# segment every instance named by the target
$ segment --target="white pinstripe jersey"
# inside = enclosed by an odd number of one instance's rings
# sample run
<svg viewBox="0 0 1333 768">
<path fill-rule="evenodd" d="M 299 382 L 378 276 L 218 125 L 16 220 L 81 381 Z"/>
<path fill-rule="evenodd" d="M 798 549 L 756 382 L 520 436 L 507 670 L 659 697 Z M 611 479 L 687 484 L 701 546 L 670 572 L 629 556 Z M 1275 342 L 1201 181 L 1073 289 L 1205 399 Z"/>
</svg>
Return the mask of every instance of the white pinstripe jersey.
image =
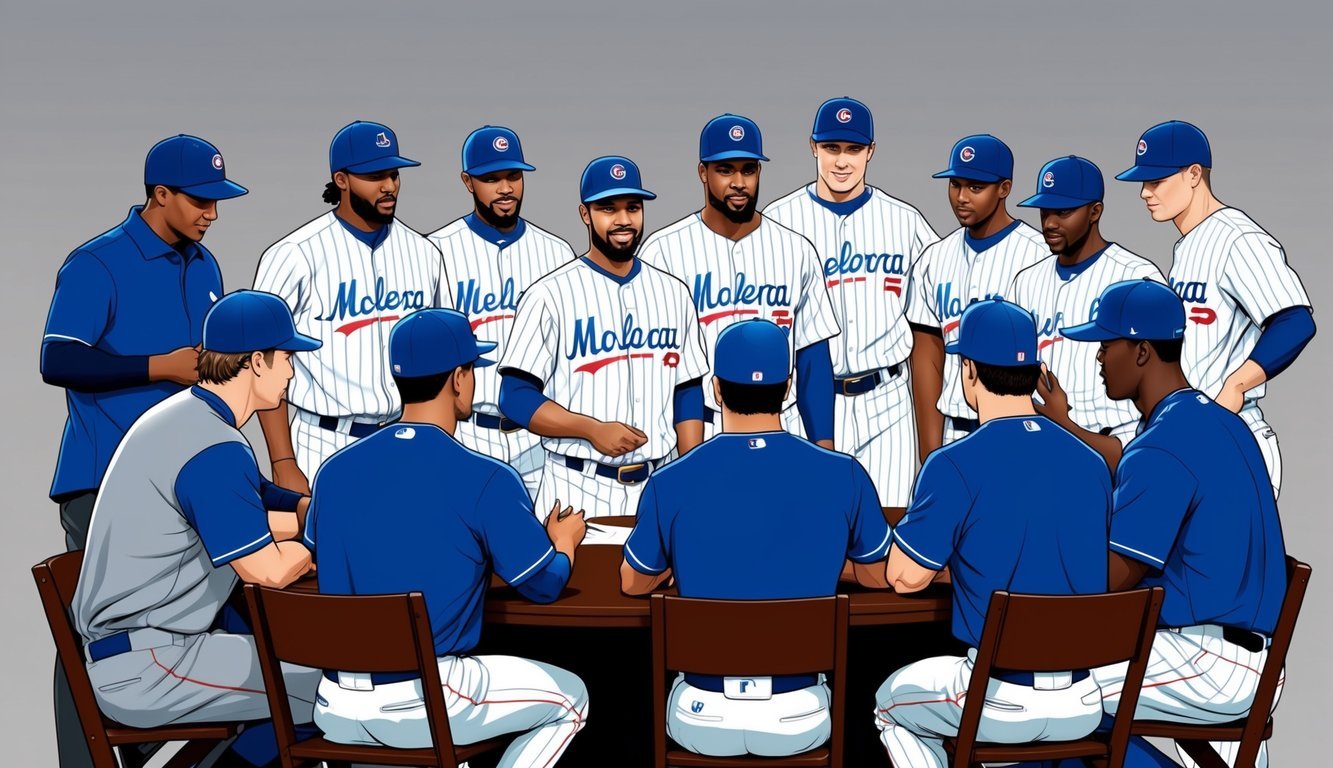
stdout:
<svg viewBox="0 0 1333 768">
<path fill-rule="evenodd" d="M 1038 356 L 1055 375 L 1068 396 L 1073 421 L 1084 428 L 1095 432 L 1136 422 L 1141 415 L 1130 400 L 1114 401 L 1107 397 L 1096 360 L 1100 343 L 1073 341 L 1062 336 L 1061 329 L 1091 321 L 1094 317 L 1102 290 L 1117 282 L 1146 278 L 1164 282 L 1159 269 L 1151 262 L 1111 242 L 1082 272 L 1064 281 L 1057 272 L 1058 257 L 1054 254 L 1018 273 L 1008 299 L 1032 313 L 1038 330 Z"/>
<path fill-rule="evenodd" d="M 351 234 L 331 211 L 315 219 L 270 246 L 260 258 L 254 288 L 284 297 L 293 312 L 298 331 L 323 341 L 322 348 L 292 357 L 295 373 L 288 392 L 289 402 L 300 409 L 327 416 L 397 417 L 402 405 L 389 369 L 387 347 L 392 324 L 416 309 L 453 306 L 451 291 L 439 252 L 425 237 L 395 219 L 384 242 L 373 251 Z"/>
<path fill-rule="evenodd" d="M 956 341 L 959 322 L 964 309 L 973 302 L 997 296 L 1003 297 L 1009 290 L 1017 273 L 1051 254 L 1041 234 L 1019 219 L 1016 226 L 996 244 L 978 254 L 967 244 L 962 226 L 925 250 L 911 273 L 907 313 L 909 323 L 940 329 L 946 344 Z M 942 389 L 937 405 L 939 411 L 946 416 L 964 418 L 976 417 L 964 399 L 960 378 L 961 362 L 957 355 L 945 354 Z"/>
<path fill-rule="evenodd" d="M 767 319 L 788 330 L 793 352 L 841 333 L 824 283 L 817 250 L 806 238 L 763 216 L 758 228 L 739 241 L 732 241 L 708 228 L 698 211 L 654 233 L 640 246 L 639 257 L 684 281 L 692 295 L 707 351 L 710 371 L 717 337 L 727 326 L 745 319 Z M 703 382 L 705 405 L 718 411 L 710 373 Z M 783 405 L 784 409 L 795 403 L 795 389 L 793 385 Z"/>
<path fill-rule="evenodd" d="M 1283 309 L 1311 304 L 1300 277 L 1288 266 L 1282 246 L 1240 209 L 1224 208 L 1210 215 L 1176 243 L 1168 282 L 1185 303 L 1187 318 L 1181 365 L 1190 384 L 1211 398 L 1217 398 L 1227 377 L 1248 359 L 1261 333 L 1262 323 Z M 1247 401 L 1264 397 L 1266 385 L 1260 385 L 1245 394 Z"/>
<path fill-rule="evenodd" d="M 701 377 L 709 370 L 699 334 L 699 324 L 687 289 L 677 278 L 640 261 L 629 279 L 623 282 L 581 257 L 544 276 L 530 287 L 521 301 L 507 347 L 498 367 L 525 372 L 543 381 L 543 395 L 568 410 L 603 421 L 617 421 L 639 428 L 649 440 L 635 451 L 613 458 L 600 454 L 589 441 L 573 438 L 543 438 L 543 446 L 555 453 L 617 466 L 664 458 L 676 444 L 673 401 L 676 385 Z"/>
<path fill-rule="evenodd" d="M 526 290 L 538 279 L 573 259 L 575 255 L 570 245 L 562 239 L 525 221 L 517 239 L 498 246 L 473 232 L 463 217 L 430 234 L 428 238 L 443 254 L 446 273 L 453 280 L 455 308 L 469 317 L 473 331 L 479 340 L 493 342 L 499 346 L 487 356 L 496 360 L 503 358 L 519 301 Z M 493 366 L 475 369 L 476 387 L 474 411 L 499 416 L 499 398 L 500 376 Z"/>
<path fill-rule="evenodd" d="M 843 333 L 829 344 L 834 374 L 844 376 L 881 369 L 908 359 L 913 339 L 905 315 L 905 295 L 910 269 L 926 247 L 940 238 L 917 209 L 870 186 L 871 198 L 850 215 L 840 216 L 818 202 L 813 182 L 769 204 L 764 210 L 764 215 L 810 239 L 821 257 L 823 273 L 834 311 Z"/>
</svg>

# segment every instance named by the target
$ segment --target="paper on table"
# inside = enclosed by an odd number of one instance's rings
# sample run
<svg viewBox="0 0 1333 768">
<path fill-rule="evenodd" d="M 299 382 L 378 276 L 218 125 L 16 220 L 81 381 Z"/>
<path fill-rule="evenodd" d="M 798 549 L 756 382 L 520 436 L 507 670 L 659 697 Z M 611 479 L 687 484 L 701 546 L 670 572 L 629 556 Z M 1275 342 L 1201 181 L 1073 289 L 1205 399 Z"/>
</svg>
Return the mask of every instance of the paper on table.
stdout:
<svg viewBox="0 0 1333 768">
<path fill-rule="evenodd" d="M 582 543 L 585 545 L 596 544 L 623 546 L 627 540 L 628 536 L 632 529 L 628 527 L 608 525 L 600 525 L 588 520 L 586 534 Z"/>
</svg>

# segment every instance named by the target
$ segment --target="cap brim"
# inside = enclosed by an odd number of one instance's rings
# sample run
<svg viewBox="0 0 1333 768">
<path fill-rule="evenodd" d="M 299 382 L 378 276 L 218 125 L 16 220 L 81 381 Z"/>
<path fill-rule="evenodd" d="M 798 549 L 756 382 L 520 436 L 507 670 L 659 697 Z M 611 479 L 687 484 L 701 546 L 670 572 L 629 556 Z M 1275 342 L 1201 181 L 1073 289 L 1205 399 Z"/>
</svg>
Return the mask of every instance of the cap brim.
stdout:
<svg viewBox="0 0 1333 768">
<path fill-rule="evenodd" d="M 1106 341 L 1118 339 L 1120 335 L 1102 327 L 1093 322 L 1087 323 L 1060 329 L 1060 333 L 1066 338 L 1078 341 Z"/>
<path fill-rule="evenodd" d="M 463 171 L 471 176 L 479 176 L 500 171 L 509 170 L 536 171 L 535 167 L 522 162 L 506 160 L 483 164 L 470 168 Z"/>
<path fill-rule="evenodd" d="M 627 187 L 623 188 L 616 188 L 605 190 L 583 200 L 584 203 L 589 203 L 613 197 L 637 197 L 647 200 L 652 200 L 656 199 L 656 195 L 646 190 L 632 187 Z"/>
<path fill-rule="evenodd" d="M 700 158 L 700 162 L 717 162 L 725 160 L 738 159 L 752 159 L 766 162 L 770 159 L 761 154 L 745 151 L 736 150 L 716 153 Z"/>
<path fill-rule="evenodd" d="M 825 142 L 829 141 L 846 142 L 867 146 L 873 142 L 873 137 L 868 137 L 854 131 L 848 130 L 831 130 L 812 134 L 811 139 L 817 142 Z"/>
<path fill-rule="evenodd" d="M 196 198 L 207 200 L 223 200 L 242 196 L 248 193 L 248 189 L 238 184 L 225 180 L 178 188 L 182 191 Z"/>
<path fill-rule="evenodd" d="M 945 344 L 944 351 L 948 354 L 961 354 L 961 349 L 960 342 L 955 342 Z"/>
<path fill-rule="evenodd" d="M 932 178 L 958 178 L 979 181 L 986 183 L 993 183 L 1005 180 L 1010 177 L 1001 176 L 991 173 L 985 171 L 969 169 L 965 172 L 952 169 L 948 169 L 932 175 Z"/>
<path fill-rule="evenodd" d="M 395 155 L 390 157 L 378 158 L 374 160 L 346 167 L 346 171 L 359 174 L 379 172 L 404 167 L 411 167 L 420 166 L 419 162 Z"/>
<path fill-rule="evenodd" d="M 1181 168 L 1158 166 L 1136 165 L 1114 177 L 1118 180 L 1131 182 L 1154 181 L 1171 176 L 1179 172 Z"/>
<path fill-rule="evenodd" d="M 1041 208 L 1063 210 L 1082 207 L 1098 201 L 1094 200 L 1089 200 L 1048 193 L 1040 193 L 1018 203 L 1018 207 Z"/>
<path fill-rule="evenodd" d="M 491 342 L 477 341 L 476 345 L 478 356 L 473 362 L 474 367 L 487 367 L 495 365 L 496 361 L 482 357 L 480 356 L 492 352 L 497 346 L 497 342 Z"/>
<path fill-rule="evenodd" d="M 320 348 L 323 345 L 321 341 L 298 333 L 290 340 L 274 348 L 285 351 L 294 352 L 312 351 Z"/>
</svg>

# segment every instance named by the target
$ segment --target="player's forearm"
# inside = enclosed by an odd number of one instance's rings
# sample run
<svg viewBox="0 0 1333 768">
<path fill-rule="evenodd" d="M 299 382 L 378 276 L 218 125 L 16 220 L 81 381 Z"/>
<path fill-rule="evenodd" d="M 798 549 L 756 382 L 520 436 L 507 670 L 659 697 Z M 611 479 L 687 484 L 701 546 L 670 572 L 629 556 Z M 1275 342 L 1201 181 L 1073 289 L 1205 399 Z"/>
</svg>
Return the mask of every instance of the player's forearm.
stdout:
<svg viewBox="0 0 1333 768">
<path fill-rule="evenodd" d="M 259 411 L 257 415 L 263 432 L 271 464 L 276 464 L 281 461 L 295 460 L 294 450 L 291 437 L 288 403 L 284 399 L 281 404 L 275 408 L 270 410 Z"/>
<path fill-rule="evenodd" d="M 295 513 L 269 510 L 268 515 L 269 528 L 275 541 L 288 541 L 296 538 L 300 532 L 300 522 L 298 517 Z"/>
<path fill-rule="evenodd" d="M 1108 467 L 1109 471 L 1113 475 L 1123 452 L 1123 445 L 1118 437 L 1107 434 L 1103 434 L 1086 429 L 1066 416 L 1062 419 L 1056 419 L 1057 423 L 1102 456 Z"/>
<path fill-rule="evenodd" d="M 677 437 L 677 453 L 682 456 L 703 442 L 704 429 L 702 420 L 691 419 L 686 421 L 678 422 L 674 426 Z"/>
<path fill-rule="evenodd" d="M 149 358 L 145 356 L 124 356 L 111 353 L 74 341 L 51 340 L 43 343 L 41 349 L 40 369 L 44 383 L 76 391 L 92 393 L 111 391 L 149 383 Z"/>
<path fill-rule="evenodd" d="M 914 346 L 910 356 L 913 400 L 916 419 L 920 460 L 924 462 L 929 453 L 943 444 L 944 415 L 939 412 L 937 403 L 943 387 L 944 344 L 941 336 L 920 331 L 913 331 Z"/>
<path fill-rule="evenodd" d="M 850 566 L 851 574 L 856 582 L 863 587 L 875 589 L 886 589 L 890 586 L 887 571 L 887 563 L 883 560 L 866 564 L 858 563 L 848 560 L 846 565 Z"/>
<path fill-rule="evenodd" d="M 1233 377 L 1244 372 L 1244 379 L 1236 382 L 1236 386 L 1245 386 L 1242 393 L 1264 381 L 1274 378 L 1288 367 L 1301 353 L 1315 335 L 1316 329 L 1310 307 L 1288 307 L 1276 313 L 1264 323 L 1263 330 L 1252 351 L 1248 361 L 1256 364 L 1263 379 L 1257 382 L 1258 374 L 1252 370 L 1246 371 L 1244 365 Z"/>
<path fill-rule="evenodd" d="M 832 441 L 834 434 L 834 396 L 832 363 L 827 341 L 823 340 L 797 351 L 795 365 L 797 372 L 796 382 L 797 396 L 796 405 L 808 437 L 813 442 Z"/>
<path fill-rule="evenodd" d="M 529 431 L 540 436 L 558 438 L 577 438 L 591 441 L 592 430 L 601 422 L 588 416 L 572 412 L 555 402 L 549 400 L 535 411 L 528 425 Z"/>
<path fill-rule="evenodd" d="M 659 574 L 645 574 L 636 569 L 626 561 L 622 561 L 620 572 L 622 593 L 633 596 L 645 595 L 655 590 L 668 580 L 671 576 L 672 570 L 668 568 Z"/>
<path fill-rule="evenodd" d="M 301 543 L 289 541 L 271 543 L 258 551 L 230 562 L 233 568 L 243 582 L 274 588 L 284 588 L 302 576 L 311 568 L 311 554 Z"/>
</svg>

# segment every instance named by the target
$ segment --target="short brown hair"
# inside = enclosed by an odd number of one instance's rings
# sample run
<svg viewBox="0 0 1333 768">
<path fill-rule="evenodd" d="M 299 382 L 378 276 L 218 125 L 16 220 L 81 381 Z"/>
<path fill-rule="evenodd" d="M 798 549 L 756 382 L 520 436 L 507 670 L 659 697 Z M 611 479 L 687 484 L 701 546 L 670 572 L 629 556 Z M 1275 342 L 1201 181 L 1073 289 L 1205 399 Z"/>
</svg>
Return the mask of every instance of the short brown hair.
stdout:
<svg viewBox="0 0 1333 768">
<path fill-rule="evenodd" d="M 204 349 L 199 354 L 196 367 L 200 381 L 205 383 L 222 384 L 234 378 L 244 369 L 248 368 L 250 358 L 255 353 L 221 353 Z M 271 349 L 262 351 L 266 365 L 272 365 L 276 350 Z"/>
</svg>

